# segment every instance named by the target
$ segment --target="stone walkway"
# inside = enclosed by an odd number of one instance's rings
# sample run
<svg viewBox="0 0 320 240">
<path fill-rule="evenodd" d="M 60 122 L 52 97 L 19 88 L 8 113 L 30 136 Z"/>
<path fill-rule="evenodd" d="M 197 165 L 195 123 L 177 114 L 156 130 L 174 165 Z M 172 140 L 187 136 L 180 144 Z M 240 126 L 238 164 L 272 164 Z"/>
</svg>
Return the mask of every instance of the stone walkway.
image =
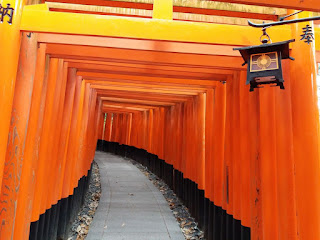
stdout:
<svg viewBox="0 0 320 240">
<path fill-rule="evenodd" d="M 183 240 L 185 239 L 165 199 L 159 190 L 133 165 L 128 161 L 120 157 L 107 153 L 96 151 L 95 161 L 98 163 L 100 169 L 102 193 L 99 205 L 90 228 L 87 240 Z"/>
</svg>

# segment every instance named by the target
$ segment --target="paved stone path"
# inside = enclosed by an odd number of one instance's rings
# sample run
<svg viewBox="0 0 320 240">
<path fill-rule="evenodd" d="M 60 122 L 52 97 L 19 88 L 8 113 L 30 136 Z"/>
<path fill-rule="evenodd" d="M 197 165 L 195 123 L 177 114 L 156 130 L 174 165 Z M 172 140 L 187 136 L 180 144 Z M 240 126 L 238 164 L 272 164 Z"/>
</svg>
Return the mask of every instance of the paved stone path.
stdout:
<svg viewBox="0 0 320 240">
<path fill-rule="evenodd" d="M 95 159 L 99 166 L 101 178 L 101 183 L 102 193 L 99 205 L 90 228 L 89 233 L 86 240 L 183 240 L 185 239 L 175 218 L 162 194 L 148 179 L 144 174 L 131 163 L 121 157 L 106 153 L 97 151 Z"/>
</svg>

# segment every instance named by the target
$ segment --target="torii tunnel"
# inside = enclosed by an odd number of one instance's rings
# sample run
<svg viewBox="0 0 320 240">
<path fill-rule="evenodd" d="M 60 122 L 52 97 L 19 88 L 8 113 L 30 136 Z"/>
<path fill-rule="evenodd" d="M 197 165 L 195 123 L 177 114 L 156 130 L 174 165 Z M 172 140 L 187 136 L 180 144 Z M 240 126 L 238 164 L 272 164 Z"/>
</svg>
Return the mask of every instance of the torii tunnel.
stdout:
<svg viewBox="0 0 320 240">
<path fill-rule="evenodd" d="M 267 30 L 273 42 L 297 39 L 290 46 L 290 54 L 295 60 L 283 60 L 282 65 L 285 89 L 267 86 L 251 91 L 246 83 L 247 69 L 239 52 L 232 49 L 260 44 L 261 29 L 249 27 L 246 20 L 272 22 L 299 9 L 305 11 L 290 17 L 293 19 L 320 15 L 320 2 L 316 0 L 231 0 L 209 1 L 153 0 L 53 0 L 48 2 L 33 0 L 0 0 L 0 79 L 0 221 L 0 240 L 51 239 L 63 239 L 68 224 L 81 207 L 96 149 L 132 158 L 145 165 L 165 181 L 183 201 L 206 234 L 206 239 L 223 240 L 237 239 L 246 240 L 320 240 L 320 186 L 319 115 L 316 84 L 317 64 L 320 60 L 320 21 L 298 23 L 272 27 Z M 313 41 L 309 44 L 300 40 L 306 24 L 312 27 Z"/>
</svg>

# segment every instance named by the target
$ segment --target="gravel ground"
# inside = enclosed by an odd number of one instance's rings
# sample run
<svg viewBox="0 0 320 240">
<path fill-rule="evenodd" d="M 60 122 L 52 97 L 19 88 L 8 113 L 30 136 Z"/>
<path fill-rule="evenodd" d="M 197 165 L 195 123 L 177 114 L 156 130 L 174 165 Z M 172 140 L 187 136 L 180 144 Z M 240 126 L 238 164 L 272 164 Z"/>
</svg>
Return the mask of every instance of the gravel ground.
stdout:
<svg viewBox="0 0 320 240">
<path fill-rule="evenodd" d="M 188 208 L 184 206 L 180 200 L 173 191 L 169 188 L 167 184 L 165 183 L 154 174 L 145 167 L 139 163 L 131 159 L 127 159 L 130 161 L 142 172 L 146 175 L 149 179 L 161 192 L 164 196 L 168 203 L 176 219 L 177 220 L 184 235 L 187 240 L 205 240 L 203 232 L 198 228 L 197 224 L 190 214 Z"/>
<path fill-rule="evenodd" d="M 92 176 L 90 180 L 89 187 L 88 191 L 85 197 L 85 202 L 72 226 L 72 236 L 67 240 L 81 240 L 85 239 L 88 233 L 89 228 L 92 221 L 95 213 L 98 206 L 101 195 L 101 186 L 99 169 L 98 165 L 94 160 L 92 170 Z"/>
</svg>

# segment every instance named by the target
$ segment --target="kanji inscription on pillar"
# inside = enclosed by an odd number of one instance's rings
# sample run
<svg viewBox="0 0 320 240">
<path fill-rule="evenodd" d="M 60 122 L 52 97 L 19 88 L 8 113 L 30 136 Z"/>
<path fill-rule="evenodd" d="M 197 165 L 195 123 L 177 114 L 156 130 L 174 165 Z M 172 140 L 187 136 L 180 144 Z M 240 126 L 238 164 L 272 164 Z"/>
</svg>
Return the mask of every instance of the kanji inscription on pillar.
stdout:
<svg viewBox="0 0 320 240">
<path fill-rule="evenodd" d="M 0 23 L 3 23 L 3 21 L 8 20 L 6 21 L 10 24 L 12 24 L 14 11 L 14 7 L 13 9 L 10 5 L 11 4 L 7 4 L 7 7 L 5 7 L 0 4 Z"/>
<path fill-rule="evenodd" d="M 303 34 L 300 36 L 303 37 L 299 40 L 305 40 L 303 41 L 309 44 L 314 40 L 313 30 L 311 26 L 310 25 L 306 25 L 305 29 L 304 27 L 303 30 Z"/>
</svg>

